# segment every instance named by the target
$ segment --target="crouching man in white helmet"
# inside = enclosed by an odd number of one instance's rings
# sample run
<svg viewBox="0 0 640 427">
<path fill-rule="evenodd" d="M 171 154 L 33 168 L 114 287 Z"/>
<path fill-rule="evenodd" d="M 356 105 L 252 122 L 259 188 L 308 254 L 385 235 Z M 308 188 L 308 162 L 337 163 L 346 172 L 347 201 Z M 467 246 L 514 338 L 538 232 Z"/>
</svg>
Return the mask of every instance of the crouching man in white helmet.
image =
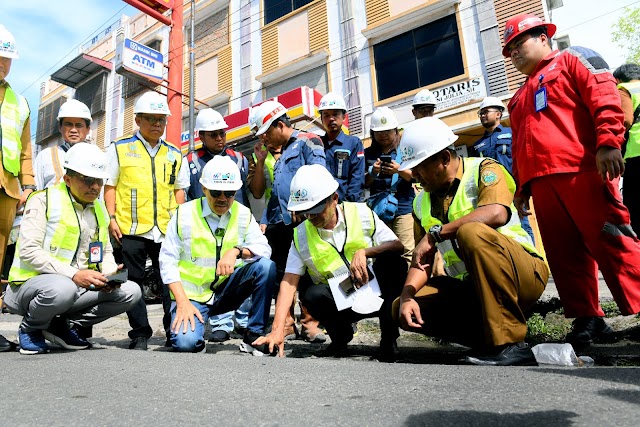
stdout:
<svg viewBox="0 0 640 427">
<path fill-rule="evenodd" d="M 285 319 L 295 293 L 299 289 L 300 299 L 311 315 L 325 326 L 332 342 L 320 355 L 340 357 L 348 354 L 347 345 L 353 338 L 352 323 L 364 318 L 380 316 L 381 338 L 378 360 L 391 362 L 395 360 L 397 351 L 396 340 L 399 335 L 398 328 L 393 324 L 390 309 L 394 299 L 399 295 L 407 269 L 407 263 L 402 259 L 403 246 L 396 236 L 364 203 L 345 202 L 338 205 L 338 183 L 322 165 L 305 165 L 300 168 L 292 180 L 288 210 L 307 218 L 294 229 L 294 238 L 289 251 L 284 278 L 280 285 L 272 331 L 267 337 L 257 340 L 258 344 L 268 344 L 271 351 L 278 346 L 280 357 L 284 356 L 283 350 Z M 350 278 L 334 291 L 349 295 L 373 279 L 372 273 L 378 281 L 382 297 L 374 307 L 364 300 L 366 307 L 356 308 L 357 294 L 351 308 L 338 309 L 335 298 L 328 279 L 342 275 Z"/>
<path fill-rule="evenodd" d="M 227 156 L 216 156 L 203 167 L 200 181 L 205 196 L 180 205 L 169 222 L 159 258 L 163 283 L 168 286 L 171 293 L 171 345 L 176 352 L 206 352 L 204 333 L 209 316 L 236 310 L 250 295 L 252 299 L 247 328 L 240 346 L 241 351 L 260 356 L 268 353 L 267 347 L 254 344 L 255 340 L 263 334 L 268 318 L 276 275 L 276 266 L 270 259 L 271 249 L 258 224 L 253 217 L 250 210 L 235 200 L 236 191 L 242 187 L 241 175 L 236 163 Z"/>
<path fill-rule="evenodd" d="M 108 230 L 109 218 L 104 203 L 98 199 L 107 171 L 107 156 L 98 147 L 88 144 L 77 144 L 66 153 L 64 164 L 66 171 L 62 182 L 32 195 L 27 202 L 17 245 L 17 255 L 11 268 L 5 302 L 11 312 L 23 316 L 18 333 L 21 354 L 47 353 L 49 349 L 44 339 L 68 349 L 76 350 L 89 348 L 91 344 L 79 335 L 76 328 L 88 327 L 129 310 L 142 297 L 138 284 L 126 280 L 110 281 L 107 276 L 123 268 L 115 263 Z"/>
<path fill-rule="evenodd" d="M 476 357 L 467 357 L 466 361 L 475 364 L 502 365 L 522 365 L 535 364 L 535 358 L 524 340 L 527 332 L 525 310 L 535 303 L 544 290 L 550 271 L 533 245 L 530 237 L 522 228 L 513 201 L 515 182 L 503 166 L 493 159 L 457 157 L 453 144 L 457 137 L 440 119 L 429 117 L 417 120 L 405 128 L 399 148 L 402 169 L 410 169 L 423 188 L 414 201 L 414 213 L 426 234 L 414 250 L 413 261 L 401 296 L 394 308 L 394 315 L 398 315 L 402 328 L 466 345 L 481 353 Z M 431 269 L 436 251 L 441 252 L 447 276 L 431 277 Z"/>
<path fill-rule="evenodd" d="M 74 99 L 70 99 L 60 106 L 57 118 L 59 123 L 59 128 L 63 141 L 60 145 L 46 148 L 39 153 L 34 163 L 34 170 L 37 189 L 41 190 L 61 182 L 64 174 L 63 162 L 65 154 L 73 145 L 86 141 L 90 131 L 90 126 L 92 119 L 89 108 L 83 103 Z"/>
</svg>

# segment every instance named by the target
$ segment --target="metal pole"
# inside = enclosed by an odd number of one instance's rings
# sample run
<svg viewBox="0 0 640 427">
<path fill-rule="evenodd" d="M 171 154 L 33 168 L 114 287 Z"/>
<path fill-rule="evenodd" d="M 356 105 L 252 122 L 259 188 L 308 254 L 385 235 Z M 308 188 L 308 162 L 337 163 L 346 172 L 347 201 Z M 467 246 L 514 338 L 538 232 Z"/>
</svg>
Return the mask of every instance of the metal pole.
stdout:
<svg viewBox="0 0 640 427">
<path fill-rule="evenodd" d="M 190 77 L 189 90 L 189 152 L 195 151 L 194 132 L 194 102 L 195 92 L 194 94 L 195 87 L 194 83 L 195 75 L 195 44 L 194 40 L 195 18 L 195 0 L 191 0 L 190 9 L 190 42 L 189 65 L 189 73 Z"/>
<path fill-rule="evenodd" d="M 166 131 L 168 141 L 179 146 L 181 142 L 182 114 L 182 95 L 183 55 L 184 46 L 183 33 L 183 4 L 181 0 L 177 0 L 174 4 L 171 17 L 172 25 L 170 30 L 169 51 L 168 66 L 169 64 L 168 79 L 168 93 L 167 93 L 169 108 L 171 112 Z"/>
</svg>

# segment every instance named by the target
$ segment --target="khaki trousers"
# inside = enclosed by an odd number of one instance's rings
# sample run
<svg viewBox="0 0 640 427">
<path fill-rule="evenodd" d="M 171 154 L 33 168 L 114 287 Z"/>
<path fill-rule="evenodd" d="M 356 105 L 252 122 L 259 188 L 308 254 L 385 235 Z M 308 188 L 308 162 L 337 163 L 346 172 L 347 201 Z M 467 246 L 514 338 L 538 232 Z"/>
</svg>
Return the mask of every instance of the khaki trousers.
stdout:
<svg viewBox="0 0 640 427">
<path fill-rule="evenodd" d="M 549 274 L 548 268 L 543 260 L 528 253 L 520 244 L 482 223 L 468 223 L 459 228 L 457 238 L 461 257 L 465 263 L 470 277 L 462 281 L 446 276 L 434 277 L 416 294 L 415 299 L 420 307 L 424 325 L 419 332 L 476 348 L 489 348 L 524 341 L 527 331 L 525 311 L 536 302 L 544 290 Z M 399 314 L 399 300 L 396 300 L 392 309 L 395 320 Z"/>
<path fill-rule="evenodd" d="M 16 207 L 18 200 L 7 195 L 2 187 L 0 190 L 0 269 L 2 268 L 6 251 L 8 241 L 15 217 L 16 213 Z"/>
<path fill-rule="evenodd" d="M 414 232 L 414 221 L 412 213 L 402 215 L 398 216 L 388 223 L 387 224 L 392 230 L 404 246 L 403 258 L 407 260 L 409 267 L 411 263 L 413 251 L 415 247 Z"/>
</svg>

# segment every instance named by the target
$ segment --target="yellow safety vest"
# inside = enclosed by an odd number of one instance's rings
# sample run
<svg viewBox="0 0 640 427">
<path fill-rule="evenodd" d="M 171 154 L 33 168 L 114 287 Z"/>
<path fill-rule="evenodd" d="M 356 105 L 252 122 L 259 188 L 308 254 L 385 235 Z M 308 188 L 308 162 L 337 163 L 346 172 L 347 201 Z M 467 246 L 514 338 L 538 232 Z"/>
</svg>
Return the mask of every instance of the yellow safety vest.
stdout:
<svg viewBox="0 0 640 427">
<path fill-rule="evenodd" d="M 11 87 L 7 85 L 5 91 L 4 99 L 0 107 L 0 134 L 2 145 L 2 162 L 5 169 L 15 176 L 18 176 L 20 169 L 20 153 L 22 148 L 21 135 L 25 124 L 30 114 L 29 106 L 25 98 L 16 94 Z"/>
<path fill-rule="evenodd" d="M 265 178 L 265 188 L 264 199 L 267 204 L 271 196 L 272 190 L 272 184 L 274 180 L 274 171 L 276 160 L 272 153 L 269 151 L 265 160 L 265 168 L 264 172 Z M 253 154 L 254 164 L 257 163 L 257 158 L 254 152 Z"/>
<path fill-rule="evenodd" d="M 53 257 L 66 264 L 70 265 L 76 257 L 80 236 L 80 225 L 67 184 L 63 182 L 40 191 L 46 191 L 47 206 L 46 210 L 47 222 L 43 248 L 48 249 Z M 30 263 L 24 261 L 17 255 L 13 261 L 10 271 L 9 278 L 10 282 L 17 285 L 24 283 L 29 278 L 34 277 L 40 274 Z M 109 217 L 106 207 L 102 201 L 96 200 L 93 205 L 98 225 L 98 239 L 102 244 L 104 250 L 109 242 L 109 235 L 108 231 Z M 99 270 L 99 264 L 89 264 L 89 269 Z M 15 253 L 19 253 L 19 242 Z"/>
<path fill-rule="evenodd" d="M 481 163 L 487 159 L 481 158 L 463 158 L 464 166 L 464 173 L 460 182 L 459 187 L 449 208 L 447 218 L 452 222 L 474 211 L 477 207 L 479 193 L 478 182 Z M 457 243 L 454 238 L 436 244 L 438 251 L 442 254 L 447 274 L 452 277 L 463 280 L 468 276 L 467 268 L 456 252 Z M 533 254 L 541 257 L 528 234 L 521 226 L 519 217 L 515 206 L 511 203 L 511 215 L 508 223 L 496 230 L 502 234 L 518 242 L 524 249 Z M 426 232 L 434 225 L 442 225 L 441 221 L 431 216 L 431 204 L 430 193 L 423 190 L 414 198 L 414 211 Z M 514 194 L 516 186 L 512 177 L 503 166 L 498 164 L 507 180 L 510 191 Z"/>
<path fill-rule="evenodd" d="M 176 221 L 178 235 L 182 242 L 182 249 L 178 265 L 182 286 L 189 300 L 205 303 L 210 300 L 216 287 L 229 276 L 216 276 L 216 270 L 217 262 L 222 255 L 243 241 L 249 226 L 251 218 L 251 211 L 237 201 L 233 202 L 230 211 L 231 217 L 225 229 L 212 230 L 203 216 L 203 204 L 207 203 L 206 196 L 189 202 L 179 206 L 176 212 L 177 217 Z M 234 265 L 237 269 L 245 263 L 239 258 Z M 172 292 L 170 298 L 175 299 Z"/>
<path fill-rule="evenodd" d="M 134 136 L 115 141 L 120 171 L 116 192 L 116 218 L 119 226 L 124 234 L 133 235 L 141 235 L 151 230 L 154 226 L 158 226 L 161 232 L 165 234 L 167 225 L 177 205 L 174 193 L 175 184 L 182 159 L 181 153 L 177 148 L 163 140 L 159 141 L 160 146 L 155 156 L 151 157 L 140 139 Z"/>
<path fill-rule="evenodd" d="M 349 272 L 349 267 L 343 258 L 343 255 L 350 264 L 356 251 L 371 246 L 365 237 L 372 238 L 375 232 L 375 222 L 372 211 L 363 203 L 343 202 L 341 206 L 346 224 L 346 238 L 342 253 L 331 244 L 321 239 L 317 230 L 308 219 L 294 229 L 294 244 L 301 256 L 314 283 L 328 283 L 328 279 Z"/>
<path fill-rule="evenodd" d="M 627 143 L 626 150 L 624 158 L 627 159 L 640 156 L 640 123 L 635 123 L 629 130 L 629 139 Z M 618 88 L 625 88 L 631 95 L 634 113 L 640 102 L 640 82 L 630 82 L 628 83 L 622 83 L 618 84 Z"/>
</svg>

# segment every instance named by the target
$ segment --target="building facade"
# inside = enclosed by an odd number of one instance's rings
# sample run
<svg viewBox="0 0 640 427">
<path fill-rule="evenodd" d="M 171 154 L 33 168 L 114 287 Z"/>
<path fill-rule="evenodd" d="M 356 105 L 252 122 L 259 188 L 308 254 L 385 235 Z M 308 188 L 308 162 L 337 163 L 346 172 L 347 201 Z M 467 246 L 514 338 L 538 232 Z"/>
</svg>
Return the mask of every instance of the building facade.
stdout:
<svg viewBox="0 0 640 427">
<path fill-rule="evenodd" d="M 395 111 L 401 123 L 412 121 L 411 102 L 418 90 L 429 88 L 437 96 L 436 116 L 442 118 L 460 137 L 458 144 L 471 144 L 482 132 L 476 113 L 480 100 L 489 94 L 507 101 L 524 79 L 501 54 L 501 40 L 506 20 L 515 13 L 528 12 L 547 18 L 546 0 L 198 0 L 195 4 L 194 38 L 195 42 L 194 102 L 196 111 L 210 106 L 223 114 L 230 126 L 227 140 L 240 148 L 250 147 L 253 140 L 247 125 L 249 109 L 267 99 L 276 98 L 289 108 L 298 127 L 320 132 L 316 107 L 322 95 L 330 91 L 341 92 L 347 101 L 349 132 L 367 139 L 371 114 L 377 107 L 387 106 Z M 90 105 L 94 119 L 90 137 L 103 148 L 116 138 L 134 132 L 133 107 L 137 98 L 146 88 L 138 81 L 116 73 L 114 67 L 118 37 L 127 37 L 161 52 L 167 57 L 169 50 L 169 28 L 142 13 L 132 17 L 124 16 L 82 47 L 78 56 L 57 71 L 42 85 L 36 142 L 39 147 L 57 144 L 59 140 L 56 117 L 59 106 L 71 96 Z M 183 96 L 183 145 L 188 141 L 189 68 L 190 1 L 185 1 Z M 164 92 L 162 87 L 149 85 Z"/>
</svg>

